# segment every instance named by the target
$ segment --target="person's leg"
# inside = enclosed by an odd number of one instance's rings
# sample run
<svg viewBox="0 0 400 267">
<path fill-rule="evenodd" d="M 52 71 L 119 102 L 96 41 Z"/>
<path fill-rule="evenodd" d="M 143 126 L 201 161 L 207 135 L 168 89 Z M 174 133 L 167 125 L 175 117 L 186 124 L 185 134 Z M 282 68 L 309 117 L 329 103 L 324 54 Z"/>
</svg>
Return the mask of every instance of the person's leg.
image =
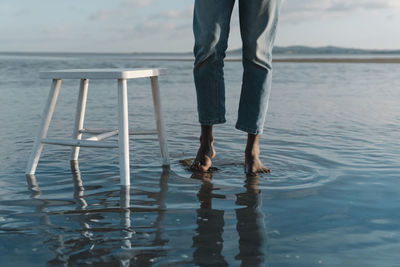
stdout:
<svg viewBox="0 0 400 267">
<path fill-rule="evenodd" d="M 275 38 L 279 12 L 280 0 L 239 0 L 239 7 L 241 34 L 243 45 L 243 66 L 244 68 L 242 88 L 239 107 L 238 117 L 236 128 L 248 133 L 248 141 L 246 149 L 245 157 L 246 173 L 269 172 L 268 168 L 261 164 L 259 157 L 259 135 L 262 134 L 267 111 L 272 79 L 272 49 Z"/>
<path fill-rule="evenodd" d="M 191 168 L 194 170 L 207 171 L 211 166 L 211 159 L 216 155 L 213 146 L 212 125 L 225 122 L 225 90 L 223 69 L 225 53 L 229 34 L 231 16 L 235 0 L 196 0 L 194 8 L 193 30 L 195 39 L 194 53 L 195 59 L 194 70 L 193 70 L 197 96 L 197 102 L 199 121 L 202 127 L 202 131 L 200 140 L 201 144 L 195 160 Z"/>
</svg>

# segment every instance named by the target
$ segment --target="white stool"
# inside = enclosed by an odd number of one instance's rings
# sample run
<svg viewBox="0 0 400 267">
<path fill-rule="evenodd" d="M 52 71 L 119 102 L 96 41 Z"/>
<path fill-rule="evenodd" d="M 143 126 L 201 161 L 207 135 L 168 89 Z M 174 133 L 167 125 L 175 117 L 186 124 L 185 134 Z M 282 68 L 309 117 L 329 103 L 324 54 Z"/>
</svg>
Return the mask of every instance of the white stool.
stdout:
<svg viewBox="0 0 400 267">
<path fill-rule="evenodd" d="M 71 161 L 77 161 L 80 147 L 88 147 L 119 148 L 120 181 L 122 185 L 130 185 L 129 146 L 129 135 L 135 135 L 158 134 L 163 165 L 169 166 L 169 160 L 164 122 L 163 123 L 158 77 L 160 73 L 159 69 L 74 69 L 70 70 L 61 70 L 45 72 L 40 72 L 40 78 L 53 79 L 52 84 L 42 117 L 41 125 L 33 146 L 32 153 L 28 162 L 26 172 L 27 175 L 34 175 L 36 170 L 44 144 L 48 144 L 68 146 L 72 146 Z M 118 95 L 119 125 L 118 129 L 87 129 L 83 128 L 89 79 L 116 79 L 118 82 Z M 156 120 L 157 132 L 129 132 L 128 122 L 127 80 L 132 79 L 149 77 L 151 82 L 152 94 Z M 51 119 L 55 108 L 61 85 L 62 79 L 80 79 L 80 87 L 72 139 L 50 139 L 46 138 Z M 119 136 L 118 145 L 108 142 L 101 142 L 102 140 L 117 135 Z M 98 134 L 86 139 L 82 139 L 83 133 L 90 134 Z"/>
</svg>

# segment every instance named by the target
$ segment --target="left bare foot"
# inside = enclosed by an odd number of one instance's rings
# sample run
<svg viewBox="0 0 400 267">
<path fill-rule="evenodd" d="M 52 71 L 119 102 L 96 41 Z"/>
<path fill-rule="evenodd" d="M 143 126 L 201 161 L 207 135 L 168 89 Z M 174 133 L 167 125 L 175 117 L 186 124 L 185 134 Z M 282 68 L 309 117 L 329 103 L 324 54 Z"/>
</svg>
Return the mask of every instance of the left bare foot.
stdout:
<svg viewBox="0 0 400 267">
<path fill-rule="evenodd" d="M 260 160 L 258 155 L 251 154 L 245 153 L 245 173 L 249 175 L 256 175 L 259 173 L 269 173 L 272 171 L 264 165 Z"/>
<path fill-rule="evenodd" d="M 245 156 L 245 173 L 249 175 L 256 175 L 259 173 L 269 173 L 272 171 L 264 165 L 261 161 L 259 157 L 260 154 L 259 141 L 260 136 L 258 135 L 248 134 L 247 147 L 246 145 Z"/>
</svg>

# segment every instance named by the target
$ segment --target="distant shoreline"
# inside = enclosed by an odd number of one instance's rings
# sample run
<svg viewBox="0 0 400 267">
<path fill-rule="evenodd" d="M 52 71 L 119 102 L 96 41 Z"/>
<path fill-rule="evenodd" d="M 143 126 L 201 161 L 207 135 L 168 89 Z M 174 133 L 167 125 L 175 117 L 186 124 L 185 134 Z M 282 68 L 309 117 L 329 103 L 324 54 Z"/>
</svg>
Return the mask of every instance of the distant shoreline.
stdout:
<svg viewBox="0 0 400 267">
<path fill-rule="evenodd" d="M 340 54 L 295 54 L 291 55 L 276 53 L 275 52 L 273 62 L 276 63 L 348 63 L 371 64 L 400 64 L 400 53 L 391 55 L 387 54 L 368 54 L 363 55 L 359 54 L 346 54 L 348 55 Z M 19 56 L 35 57 L 39 56 L 50 57 L 80 57 L 85 56 L 89 57 L 106 56 L 127 57 L 130 59 L 144 61 L 160 61 L 183 62 L 193 62 L 194 60 L 193 55 L 188 53 L 60 53 L 47 53 L 25 52 L 0 52 L 0 56 L 14 56 L 21 57 Z M 241 55 L 237 54 L 228 53 L 225 59 L 226 62 L 242 62 Z"/>
<path fill-rule="evenodd" d="M 281 58 L 273 59 L 273 63 L 353 63 L 376 64 L 400 64 L 400 57 L 398 58 Z M 177 61 L 188 62 L 195 60 L 191 58 L 137 58 L 138 60 L 149 61 Z M 228 62 L 240 62 L 243 61 L 239 58 L 226 58 L 225 61 Z"/>
<path fill-rule="evenodd" d="M 280 63 L 290 62 L 295 63 L 356 63 L 377 64 L 400 64 L 400 58 L 284 58 L 280 59 L 274 59 L 273 62 Z"/>
</svg>

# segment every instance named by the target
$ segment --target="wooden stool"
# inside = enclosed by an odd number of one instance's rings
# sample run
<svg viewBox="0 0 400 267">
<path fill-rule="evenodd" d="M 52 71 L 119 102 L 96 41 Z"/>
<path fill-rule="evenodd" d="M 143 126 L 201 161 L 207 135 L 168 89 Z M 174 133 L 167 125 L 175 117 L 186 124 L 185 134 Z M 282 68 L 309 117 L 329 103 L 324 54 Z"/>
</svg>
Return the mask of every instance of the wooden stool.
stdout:
<svg viewBox="0 0 400 267">
<path fill-rule="evenodd" d="M 129 135 L 136 135 L 157 134 L 160 146 L 163 165 L 169 166 L 169 159 L 167 145 L 167 140 L 164 123 L 162 117 L 161 100 L 158 81 L 158 77 L 160 73 L 159 69 L 72 69 L 70 70 L 62 70 L 43 72 L 40 73 L 40 78 L 48 79 L 52 79 L 52 84 L 42 117 L 42 120 L 33 146 L 32 153 L 28 162 L 26 172 L 27 175 L 34 175 L 36 170 L 44 144 L 48 144 L 68 146 L 72 146 L 71 161 L 77 161 L 80 147 L 119 148 L 120 181 L 122 185 L 130 185 L 129 146 Z M 116 79 L 118 82 L 118 99 L 119 121 L 118 129 L 83 129 L 89 79 Z M 157 130 L 153 132 L 129 132 L 128 122 L 127 80 L 132 79 L 150 77 L 152 91 Z M 72 139 L 48 139 L 47 134 L 61 86 L 62 79 L 80 79 L 80 87 Z M 118 144 L 107 142 L 101 142 L 105 139 L 116 135 L 120 138 Z M 83 133 L 90 134 L 98 134 L 82 140 Z"/>
</svg>

